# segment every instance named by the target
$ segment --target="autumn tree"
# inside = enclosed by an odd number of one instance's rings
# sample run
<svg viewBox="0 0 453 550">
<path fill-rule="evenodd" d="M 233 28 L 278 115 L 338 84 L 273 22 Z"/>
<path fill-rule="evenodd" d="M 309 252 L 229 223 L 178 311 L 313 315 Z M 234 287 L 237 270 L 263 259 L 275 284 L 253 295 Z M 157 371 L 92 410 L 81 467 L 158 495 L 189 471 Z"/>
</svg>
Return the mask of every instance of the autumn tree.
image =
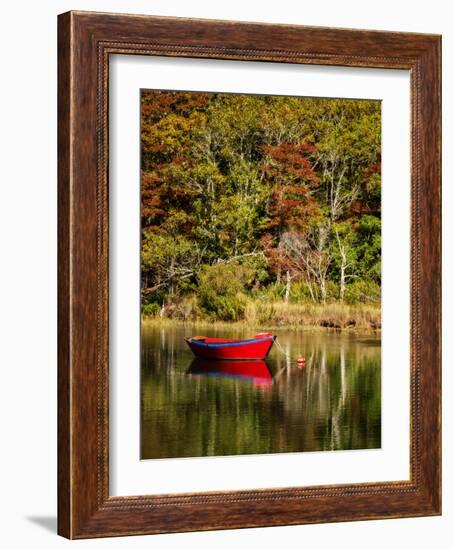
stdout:
<svg viewBox="0 0 453 550">
<path fill-rule="evenodd" d="M 314 191 L 318 184 L 318 178 L 311 165 L 309 156 L 315 150 L 314 146 L 305 144 L 282 143 L 274 146 L 267 145 L 262 148 L 265 158 L 262 168 L 266 181 L 270 183 L 270 191 L 267 205 L 268 225 L 269 233 L 262 242 L 271 261 L 271 265 L 276 272 L 278 281 L 284 272 L 285 286 L 285 302 L 289 299 L 291 283 L 293 279 L 300 277 L 303 272 L 300 268 L 299 263 L 292 260 L 290 251 L 287 247 L 288 237 L 302 239 L 319 214 L 319 205 L 314 196 Z"/>
</svg>

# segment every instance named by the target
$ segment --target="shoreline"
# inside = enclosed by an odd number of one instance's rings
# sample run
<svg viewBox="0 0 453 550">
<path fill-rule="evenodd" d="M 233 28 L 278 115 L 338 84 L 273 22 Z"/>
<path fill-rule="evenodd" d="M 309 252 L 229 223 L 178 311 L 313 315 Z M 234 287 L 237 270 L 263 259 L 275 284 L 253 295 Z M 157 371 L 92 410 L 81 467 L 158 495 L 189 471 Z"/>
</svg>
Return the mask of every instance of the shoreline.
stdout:
<svg viewBox="0 0 453 550">
<path fill-rule="evenodd" d="M 349 334 L 366 334 L 381 335 L 381 327 L 377 328 L 361 326 L 337 326 L 333 327 L 316 324 L 252 324 L 246 321 L 235 321 L 231 322 L 202 320 L 176 320 L 165 318 L 153 317 L 141 315 L 141 322 L 142 326 L 149 326 L 166 328 L 175 327 L 209 328 L 220 329 L 230 329 L 237 330 L 246 328 L 263 331 L 276 331 L 280 330 L 310 332 L 321 332 L 340 334 L 338 333 Z"/>
<path fill-rule="evenodd" d="M 376 304 L 347 304 L 336 302 L 321 304 L 309 304 L 277 302 L 260 303 L 255 301 L 249 301 L 244 310 L 242 318 L 234 320 L 228 320 L 211 317 L 197 307 L 191 305 L 187 308 L 184 302 L 161 311 L 150 314 L 142 311 L 141 318 L 143 323 L 161 326 L 171 326 L 214 327 L 221 329 L 241 329 L 246 328 L 254 330 L 265 331 L 282 329 L 287 330 L 314 331 L 320 331 L 379 334 L 381 330 L 381 306 Z"/>
</svg>

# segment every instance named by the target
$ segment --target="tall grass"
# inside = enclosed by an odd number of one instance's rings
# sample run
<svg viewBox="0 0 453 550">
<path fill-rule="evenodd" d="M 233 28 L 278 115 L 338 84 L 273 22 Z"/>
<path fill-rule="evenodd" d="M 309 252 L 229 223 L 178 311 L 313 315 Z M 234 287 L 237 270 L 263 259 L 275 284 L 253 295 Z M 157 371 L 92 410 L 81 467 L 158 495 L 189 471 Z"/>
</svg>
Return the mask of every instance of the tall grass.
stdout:
<svg viewBox="0 0 453 550">
<path fill-rule="evenodd" d="M 249 323 L 276 327 L 283 326 L 322 327 L 336 329 L 370 329 L 375 330 L 380 329 L 381 324 L 380 307 L 376 305 L 349 305 L 338 302 L 323 304 L 306 303 L 302 304 L 288 303 L 281 301 L 266 303 L 249 301 L 246 308 L 244 320 Z"/>
<path fill-rule="evenodd" d="M 248 299 L 241 319 L 234 321 L 223 321 L 207 315 L 197 306 L 197 301 L 192 299 L 182 299 L 178 303 L 169 305 L 161 310 L 146 311 L 142 313 L 144 320 L 150 322 L 169 323 L 182 322 L 194 324 L 213 323 L 220 325 L 244 325 L 269 329 L 281 327 L 294 328 L 324 328 L 336 330 L 379 330 L 381 326 L 381 310 L 379 304 L 358 304 L 350 305 L 339 302 L 333 302 L 325 304 L 297 303 L 286 302 L 282 300 L 270 301 L 264 301 Z"/>
</svg>

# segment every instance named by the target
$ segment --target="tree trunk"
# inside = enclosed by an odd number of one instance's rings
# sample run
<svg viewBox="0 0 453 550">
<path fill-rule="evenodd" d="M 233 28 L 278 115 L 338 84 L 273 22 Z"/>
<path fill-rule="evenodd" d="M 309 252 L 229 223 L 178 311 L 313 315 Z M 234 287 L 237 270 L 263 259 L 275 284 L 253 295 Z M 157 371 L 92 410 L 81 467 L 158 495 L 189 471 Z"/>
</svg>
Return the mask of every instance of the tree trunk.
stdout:
<svg viewBox="0 0 453 550">
<path fill-rule="evenodd" d="M 291 283 L 291 276 L 289 270 L 287 270 L 286 273 L 285 293 L 285 297 L 284 298 L 286 303 L 288 303 L 290 295 Z"/>
<path fill-rule="evenodd" d="M 342 258 L 340 270 L 340 300 L 342 303 L 344 299 L 345 287 L 345 279 L 346 263 L 345 258 Z"/>
<path fill-rule="evenodd" d="M 320 281 L 320 290 L 321 298 L 324 305 L 326 303 L 327 293 L 327 286 L 326 277 L 323 276 Z"/>
<path fill-rule="evenodd" d="M 340 275 L 340 301 L 343 302 L 345 290 L 346 272 L 347 267 L 345 246 L 341 242 L 338 232 L 336 230 L 336 236 L 339 250 L 341 258 Z"/>
<path fill-rule="evenodd" d="M 316 303 L 317 301 L 313 290 L 313 286 L 311 282 L 309 281 L 305 284 L 307 284 L 311 298 L 313 303 Z"/>
</svg>

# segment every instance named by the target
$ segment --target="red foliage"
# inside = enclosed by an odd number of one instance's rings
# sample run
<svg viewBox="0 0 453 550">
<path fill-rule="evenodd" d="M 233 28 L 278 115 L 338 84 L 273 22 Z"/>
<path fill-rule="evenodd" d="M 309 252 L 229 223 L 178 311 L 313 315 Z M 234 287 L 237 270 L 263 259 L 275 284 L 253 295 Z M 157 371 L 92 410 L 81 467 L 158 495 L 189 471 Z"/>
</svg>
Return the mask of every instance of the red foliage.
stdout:
<svg viewBox="0 0 453 550">
<path fill-rule="evenodd" d="M 159 177 L 156 172 L 151 172 L 142 174 L 141 191 L 141 201 L 142 209 L 141 213 L 142 219 L 150 221 L 154 224 L 158 224 L 163 220 L 166 215 L 165 200 L 165 191 L 163 188 L 162 181 Z"/>
<path fill-rule="evenodd" d="M 311 165 L 310 161 L 307 157 L 317 148 L 310 144 L 303 144 L 283 143 L 276 146 L 267 145 L 263 146 L 263 152 L 269 159 L 263 166 L 263 170 L 268 178 L 280 182 L 302 182 L 316 184 L 319 182 L 318 178 Z"/>
<path fill-rule="evenodd" d="M 303 234 L 308 230 L 313 221 L 320 213 L 319 203 L 313 195 L 313 190 L 319 183 L 319 179 L 313 168 L 309 157 L 316 150 L 315 146 L 308 144 L 283 143 L 277 146 L 264 146 L 263 151 L 266 156 L 266 162 L 263 167 L 266 178 L 272 185 L 268 206 L 268 212 L 269 220 L 267 226 L 270 232 L 262 237 L 261 244 L 268 259 L 270 268 L 277 273 L 289 272 L 292 278 L 297 277 L 301 274 L 301 258 L 296 258 L 288 252 L 287 247 L 281 246 L 281 237 L 284 232 L 293 236 L 303 238 Z"/>
<path fill-rule="evenodd" d="M 286 257 L 284 250 L 275 245 L 274 238 L 271 234 L 267 233 L 260 238 L 260 243 L 265 254 L 268 260 L 269 266 L 273 271 L 277 272 L 282 271 L 285 263 Z"/>
<path fill-rule="evenodd" d="M 381 174 L 381 165 L 380 161 L 375 163 L 370 163 L 367 167 L 362 170 L 360 181 L 361 191 L 361 199 L 355 201 L 351 204 L 350 213 L 354 216 L 359 216 L 369 214 L 379 214 L 381 206 L 381 198 L 380 187 L 374 179 L 374 176 Z"/>
<path fill-rule="evenodd" d="M 296 185 L 287 185 L 277 184 L 272 187 L 268 208 L 269 220 L 268 227 L 280 230 L 287 229 L 295 229 L 302 230 L 308 227 L 312 218 L 318 215 L 319 211 L 319 204 L 313 197 L 308 187 L 302 184 Z"/>
<path fill-rule="evenodd" d="M 303 230 L 307 228 L 311 218 L 319 213 L 319 205 L 312 195 L 311 189 L 318 184 L 319 180 L 308 157 L 315 149 L 314 145 L 306 144 L 283 143 L 276 146 L 264 145 L 263 150 L 267 158 L 263 168 L 266 177 L 272 185 L 268 207 L 269 220 L 268 227 L 273 228 L 278 233 L 284 230 L 292 229 Z"/>
<path fill-rule="evenodd" d="M 381 172 L 381 162 L 377 162 L 373 163 L 370 163 L 370 164 L 365 172 L 365 174 L 368 174 L 369 176 L 370 177 L 376 172 L 380 174 Z"/>
<path fill-rule="evenodd" d="M 296 279 L 300 277 L 302 273 L 302 268 L 304 263 L 302 257 L 296 257 L 288 252 L 287 248 L 280 246 L 280 243 L 276 244 L 274 238 L 271 234 L 267 233 L 260 239 L 260 243 L 267 258 L 270 269 L 276 273 L 289 272 L 292 279 Z M 294 230 L 291 234 L 293 238 L 303 240 L 303 234 Z"/>
<path fill-rule="evenodd" d="M 358 217 L 372 213 L 372 212 L 369 206 L 362 200 L 354 200 L 351 204 L 349 214 L 355 217 Z"/>
<path fill-rule="evenodd" d="M 142 116 L 142 120 L 151 123 L 156 122 L 167 115 L 172 112 L 182 115 L 187 115 L 196 110 L 206 108 L 213 94 L 190 93 L 184 92 L 174 92 L 148 91 L 143 93 L 141 101 Z"/>
</svg>

